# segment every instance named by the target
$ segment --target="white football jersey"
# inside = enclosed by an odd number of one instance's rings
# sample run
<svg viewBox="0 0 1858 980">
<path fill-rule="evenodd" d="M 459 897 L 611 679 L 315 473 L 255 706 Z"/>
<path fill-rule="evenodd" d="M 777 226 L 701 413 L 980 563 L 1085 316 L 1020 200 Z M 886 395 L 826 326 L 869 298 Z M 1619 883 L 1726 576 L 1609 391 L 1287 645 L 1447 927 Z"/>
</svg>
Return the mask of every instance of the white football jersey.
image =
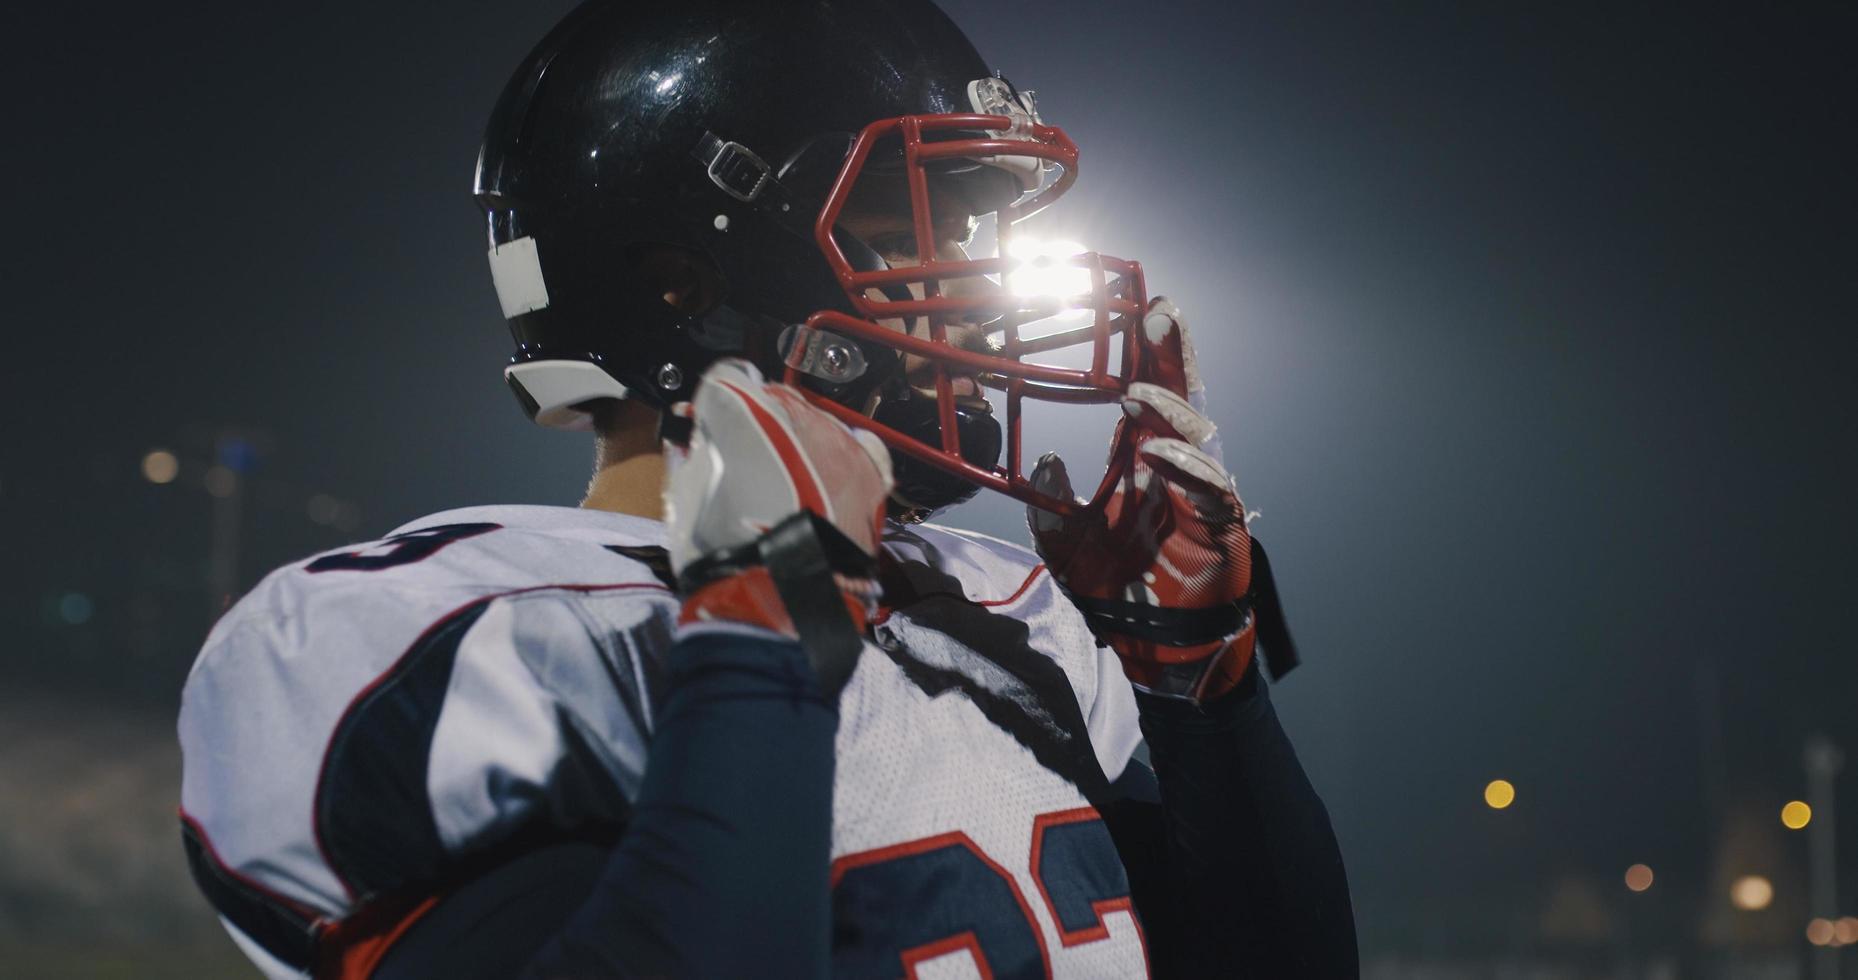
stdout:
<svg viewBox="0 0 1858 980">
<path fill-rule="evenodd" d="M 623 515 L 561 507 L 496 506 L 449 511 L 414 522 L 373 544 L 327 553 L 273 572 L 213 628 L 184 690 L 179 730 L 185 757 L 181 811 L 194 872 L 239 944 L 272 977 L 296 976 L 318 937 L 375 898 L 406 894 L 499 846 L 597 826 L 623 827 L 646 764 L 661 659 L 671 649 L 678 601 L 662 580 L 662 524 Z M 885 541 L 899 574 L 840 704 L 833 816 L 834 962 L 837 976 L 1123 978 L 1146 974 L 1123 868 L 1089 799 L 1122 772 L 1139 740 L 1135 703 L 1117 664 L 1028 551 L 982 535 L 925 525 L 890 528 Z"/>
</svg>

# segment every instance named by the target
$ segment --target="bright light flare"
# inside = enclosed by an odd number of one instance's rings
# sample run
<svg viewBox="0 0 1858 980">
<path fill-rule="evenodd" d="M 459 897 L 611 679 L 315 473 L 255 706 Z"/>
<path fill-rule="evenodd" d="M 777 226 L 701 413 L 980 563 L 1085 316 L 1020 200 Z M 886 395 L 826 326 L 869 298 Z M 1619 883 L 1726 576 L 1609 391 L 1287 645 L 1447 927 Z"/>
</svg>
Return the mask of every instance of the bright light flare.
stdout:
<svg viewBox="0 0 1858 980">
<path fill-rule="evenodd" d="M 1090 271 L 1065 261 L 1085 252 L 1084 246 L 1074 241 L 1062 239 L 1046 239 L 1016 234 L 1008 240 L 1006 254 L 1013 262 L 1006 275 L 1007 286 L 1013 295 L 1023 298 L 1071 298 L 1089 293 L 1092 287 Z"/>
<path fill-rule="evenodd" d="M 1736 908 L 1746 911 L 1757 911 L 1767 908 L 1773 900 L 1774 890 L 1770 880 L 1761 875 L 1747 875 L 1736 880 L 1731 887 L 1730 896 L 1732 903 Z"/>
<path fill-rule="evenodd" d="M 1805 828 L 1810 822 L 1812 818 L 1812 809 L 1807 803 L 1797 800 L 1786 803 L 1781 812 L 1781 823 L 1790 830 L 1799 830 Z"/>
<path fill-rule="evenodd" d="M 1484 798 L 1486 803 L 1490 808 L 1498 810 L 1506 809 L 1514 803 L 1516 796 L 1515 786 L 1507 780 L 1497 779 L 1487 784 L 1484 791 Z"/>
<path fill-rule="evenodd" d="M 1825 946 L 1833 944 L 1836 940 L 1836 924 L 1830 920 L 1823 918 L 1815 918 L 1809 922 L 1806 931 L 1808 942 L 1815 946 Z"/>
<path fill-rule="evenodd" d="M 1642 863 L 1632 865 L 1626 870 L 1624 878 L 1627 888 L 1635 893 L 1647 891 L 1652 885 L 1654 881 L 1654 873 L 1650 867 Z"/>
</svg>

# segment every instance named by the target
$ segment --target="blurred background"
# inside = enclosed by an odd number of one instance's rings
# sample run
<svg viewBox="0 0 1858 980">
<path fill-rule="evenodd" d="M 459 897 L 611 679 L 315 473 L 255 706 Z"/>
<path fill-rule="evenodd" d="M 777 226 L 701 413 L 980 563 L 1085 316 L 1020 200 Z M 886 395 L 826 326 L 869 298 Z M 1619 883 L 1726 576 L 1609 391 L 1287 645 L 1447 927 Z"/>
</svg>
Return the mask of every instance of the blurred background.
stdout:
<svg viewBox="0 0 1858 980">
<path fill-rule="evenodd" d="M 982 49 L 1084 148 L 1081 182 L 1035 231 L 1136 259 L 1191 318 L 1227 455 L 1272 555 L 1307 662 L 1278 689 L 1278 705 L 1338 826 L 1370 978 L 1858 977 L 1858 758 L 1858 659 L 1852 638 L 1858 543 L 1858 237 L 1858 13 L 1850 3 L 1633 5 L 945 2 Z M 482 123 L 504 79 L 570 2 L 275 5 L 205 1 L 177 6 L 17 4 L 0 13 L 7 75 L 7 410 L 0 482 L 0 974 L 23 976 L 249 976 L 187 880 L 176 831 L 178 688 L 215 613 L 271 567 L 450 506 L 494 502 L 576 503 L 590 467 L 589 441 L 527 424 L 498 377 L 508 348 L 468 187 Z M 1028 447 L 1099 459 L 1108 427 L 1029 418 Z M 1017 507 L 984 497 L 945 520 L 1022 542 Z"/>
</svg>

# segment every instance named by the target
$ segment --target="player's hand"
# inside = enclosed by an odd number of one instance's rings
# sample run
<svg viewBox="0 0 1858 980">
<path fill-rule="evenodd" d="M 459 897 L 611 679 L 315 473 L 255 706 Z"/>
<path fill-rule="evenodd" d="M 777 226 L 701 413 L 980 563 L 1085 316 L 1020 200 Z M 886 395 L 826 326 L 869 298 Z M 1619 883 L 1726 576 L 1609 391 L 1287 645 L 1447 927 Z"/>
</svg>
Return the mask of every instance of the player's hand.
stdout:
<svg viewBox="0 0 1858 980">
<path fill-rule="evenodd" d="M 851 429 L 808 403 L 790 387 L 768 382 L 746 361 L 724 358 L 705 372 L 687 411 L 693 424 L 687 451 L 676 453 L 665 496 L 669 559 L 685 595 L 682 622 L 727 621 L 758 626 L 797 637 L 810 646 L 851 644 L 855 653 L 878 596 L 874 568 L 891 477 L 889 452 L 874 434 Z"/>
<path fill-rule="evenodd" d="M 1248 595 L 1252 582 L 1252 546 L 1243 505 L 1219 457 L 1215 426 L 1187 397 L 1200 386 L 1184 321 L 1174 304 L 1157 297 L 1145 318 L 1136 370 L 1112 444 L 1111 459 L 1128 459 L 1129 467 L 1102 514 L 1069 519 L 1028 507 L 1028 521 L 1036 548 L 1058 582 L 1084 614 L 1094 633 L 1120 656 L 1127 677 L 1142 691 L 1200 702 L 1218 697 L 1238 684 L 1253 659 L 1256 629 Z M 1075 496 L 1064 463 L 1055 453 L 1041 457 L 1030 478 L 1036 490 L 1068 498 Z"/>
</svg>

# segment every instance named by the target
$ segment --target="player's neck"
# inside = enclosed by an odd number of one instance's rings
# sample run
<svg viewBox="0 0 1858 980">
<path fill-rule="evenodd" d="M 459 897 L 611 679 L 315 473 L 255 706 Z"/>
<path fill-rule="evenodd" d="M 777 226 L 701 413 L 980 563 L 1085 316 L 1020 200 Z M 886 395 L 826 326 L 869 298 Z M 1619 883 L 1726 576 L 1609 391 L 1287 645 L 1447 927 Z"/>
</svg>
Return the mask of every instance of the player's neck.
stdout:
<svg viewBox="0 0 1858 980">
<path fill-rule="evenodd" d="M 652 413 L 640 424 L 625 424 L 603 433 L 596 442 L 595 469 L 586 494 L 580 506 L 656 520 L 663 520 L 662 494 L 666 474 L 664 458 L 658 438 L 656 414 Z"/>
<path fill-rule="evenodd" d="M 590 482 L 587 493 L 580 506 L 656 520 L 663 520 L 662 491 L 665 474 L 664 460 L 660 453 L 636 456 L 597 468 Z"/>
</svg>

